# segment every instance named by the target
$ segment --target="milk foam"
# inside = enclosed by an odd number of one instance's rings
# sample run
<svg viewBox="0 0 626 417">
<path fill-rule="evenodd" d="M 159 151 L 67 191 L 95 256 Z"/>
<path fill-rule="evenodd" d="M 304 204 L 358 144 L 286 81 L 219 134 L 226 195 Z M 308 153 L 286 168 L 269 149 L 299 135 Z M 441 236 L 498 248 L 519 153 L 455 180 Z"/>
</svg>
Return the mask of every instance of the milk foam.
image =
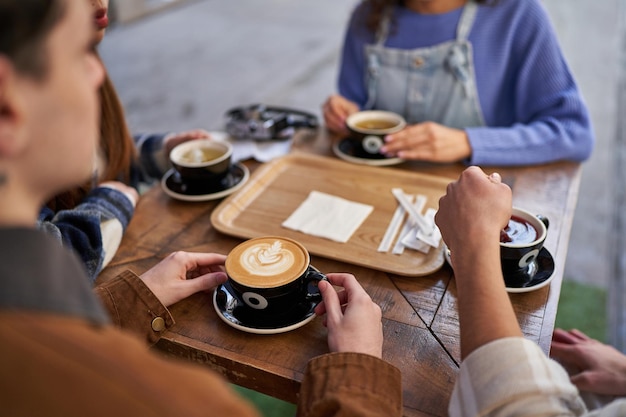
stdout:
<svg viewBox="0 0 626 417">
<path fill-rule="evenodd" d="M 260 243 L 244 250 L 240 259 L 241 267 L 251 274 L 261 276 L 274 276 L 284 273 L 294 266 L 295 256 L 290 250 L 283 248 L 281 242 L 277 240 L 272 243 Z"/>
</svg>

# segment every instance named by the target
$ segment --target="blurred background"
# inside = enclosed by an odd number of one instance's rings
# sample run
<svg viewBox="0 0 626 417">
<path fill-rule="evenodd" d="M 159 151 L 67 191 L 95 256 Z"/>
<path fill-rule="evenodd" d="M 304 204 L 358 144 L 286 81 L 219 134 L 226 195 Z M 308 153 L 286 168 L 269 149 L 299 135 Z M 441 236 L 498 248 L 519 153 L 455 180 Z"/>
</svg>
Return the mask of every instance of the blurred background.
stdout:
<svg viewBox="0 0 626 417">
<path fill-rule="evenodd" d="M 123 102 L 132 132 L 174 131 L 195 128 L 223 131 L 225 111 L 239 105 L 258 103 L 292 107 L 321 115 L 321 104 L 335 90 L 339 56 L 345 24 L 357 0 L 239 0 L 231 2 L 221 0 L 112 0 L 111 13 L 113 24 L 99 50 Z M 624 128 L 624 30 L 625 2 L 617 0 L 594 2 L 583 0 L 542 0 L 554 24 L 565 55 L 590 109 L 598 143 L 591 160 L 584 164 L 582 182 L 570 243 L 557 325 L 568 328 L 577 327 L 598 339 L 611 342 L 622 351 L 626 351 L 626 216 L 623 209 L 625 202 L 626 134 Z"/>
</svg>

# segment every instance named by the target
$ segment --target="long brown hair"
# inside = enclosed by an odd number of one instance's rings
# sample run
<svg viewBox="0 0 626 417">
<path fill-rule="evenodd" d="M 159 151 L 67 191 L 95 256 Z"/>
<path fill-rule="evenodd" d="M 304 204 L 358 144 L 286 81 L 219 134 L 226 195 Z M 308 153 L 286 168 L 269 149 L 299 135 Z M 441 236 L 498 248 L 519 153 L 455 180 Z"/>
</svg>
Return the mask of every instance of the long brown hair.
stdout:
<svg viewBox="0 0 626 417">
<path fill-rule="evenodd" d="M 104 172 L 98 173 L 97 182 L 115 180 L 129 183 L 131 166 L 136 155 L 135 145 L 127 126 L 123 108 L 116 91 L 107 73 L 99 91 L 101 109 L 100 124 L 100 149 L 106 161 Z M 48 202 L 48 207 L 55 211 L 73 208 L 81 202 L 93 187 L 93 180 L 81 186 L 58 195 Z"/>
<path fill-rule="evenodd" d="M 395 6 L 405 6 L 405 0 L 362 0 L 362 1 L 358 9 L 356 22 L 358 26 L 372 33 L 376 33 L 378 31 L 383 18 L 387 12 L 387 10 Z M 480 4 L 495 4 L 498 0 L 473 0 Z M 393 29 L 395 22 L 391 21 L 390 24 Z"/>
</svg>

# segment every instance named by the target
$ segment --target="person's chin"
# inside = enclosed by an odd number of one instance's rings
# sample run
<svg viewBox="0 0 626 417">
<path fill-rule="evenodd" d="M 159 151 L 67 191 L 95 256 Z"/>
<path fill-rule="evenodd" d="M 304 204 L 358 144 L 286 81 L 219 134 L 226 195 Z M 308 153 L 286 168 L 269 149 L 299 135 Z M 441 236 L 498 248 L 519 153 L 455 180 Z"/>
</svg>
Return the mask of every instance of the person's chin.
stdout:
<svg viewBox="0 0 626 417">
<path fill-rule="evenodd" d="M 98 44 L 102 41 L 105 35 L 106 31 L 106 29 L 102 28 L 104 29 L 99 29 L 96 34 L 96 40 Z"/>
</svg>

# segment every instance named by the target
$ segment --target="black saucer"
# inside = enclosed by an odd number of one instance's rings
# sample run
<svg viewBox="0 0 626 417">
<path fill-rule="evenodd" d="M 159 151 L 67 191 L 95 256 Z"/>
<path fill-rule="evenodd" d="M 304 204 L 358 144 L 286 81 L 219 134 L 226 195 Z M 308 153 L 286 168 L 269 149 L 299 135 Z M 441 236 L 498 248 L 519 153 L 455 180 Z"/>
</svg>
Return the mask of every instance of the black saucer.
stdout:
<svg viewBox="0 0 626 417">
<path fill-rule="evenodd" d="M 315 318 L 314 308 L 318 303 L 311 301 L 305 301 L 282 313 L 273 315 L 263 314 L 258 311 L 246 306 L 244 302 L 240 300 L 232 294 L 230 284 L 227 282 L 218 286 L 214 292 L 213 299 L 213 303 L 218 316 L 227 324 L 235 328 L 246 332 L 260 334 L 275 334 L 290 331 L 298 328 L 306 324 Z"/>
<path fill-rule="evenodd" d="M 186 201 L 206 201 L 221 198 L 234 192 L 247 181 L 249 175 L 249 171 L 245 165 L 238 163 L 231 166 L 230 170 L 226 177 L 219 182 L 203 182 L 185 183 L 180 176 L 174 169 L 170 169 L 163 177 L 161 183 L 163 189 L 167 194 L 173 198 Z"/>
<path fill-rule="evenodd" d="M 547 286 L 552 280 L 555 267 L 553 258 L 549 251 L 545 247 L 540 250 L 536 260 L 537 268 L 531 280 L 522 287 L 512 287 L 506 286 L 506 291 L 510 293 L 520 293 L 533 291 Z M 444 248 L 444 256 L 449 265 L 452 266 L 450 258 L 450 252 L 446 245 Z"/>
<path fill-rule="evenodd" d="M 545 247 L 540 250 L 540 251 L 536 259 L 537 269 L 531 280 L 522 287 L 506 287 L 507 292 L 512 293 L 519 293 L 533 291 L 544 287 L 550 283 L 553 277 L 553 273 L 555 268 L 553 257 Z"/>
<path fill-rule="evenodd" d="M 347 137 L 335 142 L 333 149 L 334 153 L 340 158 L 350 162 L 360 164 L 381 166 L 394 165 L 404 162 L 404 160 L 399 158 L 389 158 L 380 153 L 374 154 L 367 152 L 362 146 L 360 141 L 351 137 Z"/>
</svg>

